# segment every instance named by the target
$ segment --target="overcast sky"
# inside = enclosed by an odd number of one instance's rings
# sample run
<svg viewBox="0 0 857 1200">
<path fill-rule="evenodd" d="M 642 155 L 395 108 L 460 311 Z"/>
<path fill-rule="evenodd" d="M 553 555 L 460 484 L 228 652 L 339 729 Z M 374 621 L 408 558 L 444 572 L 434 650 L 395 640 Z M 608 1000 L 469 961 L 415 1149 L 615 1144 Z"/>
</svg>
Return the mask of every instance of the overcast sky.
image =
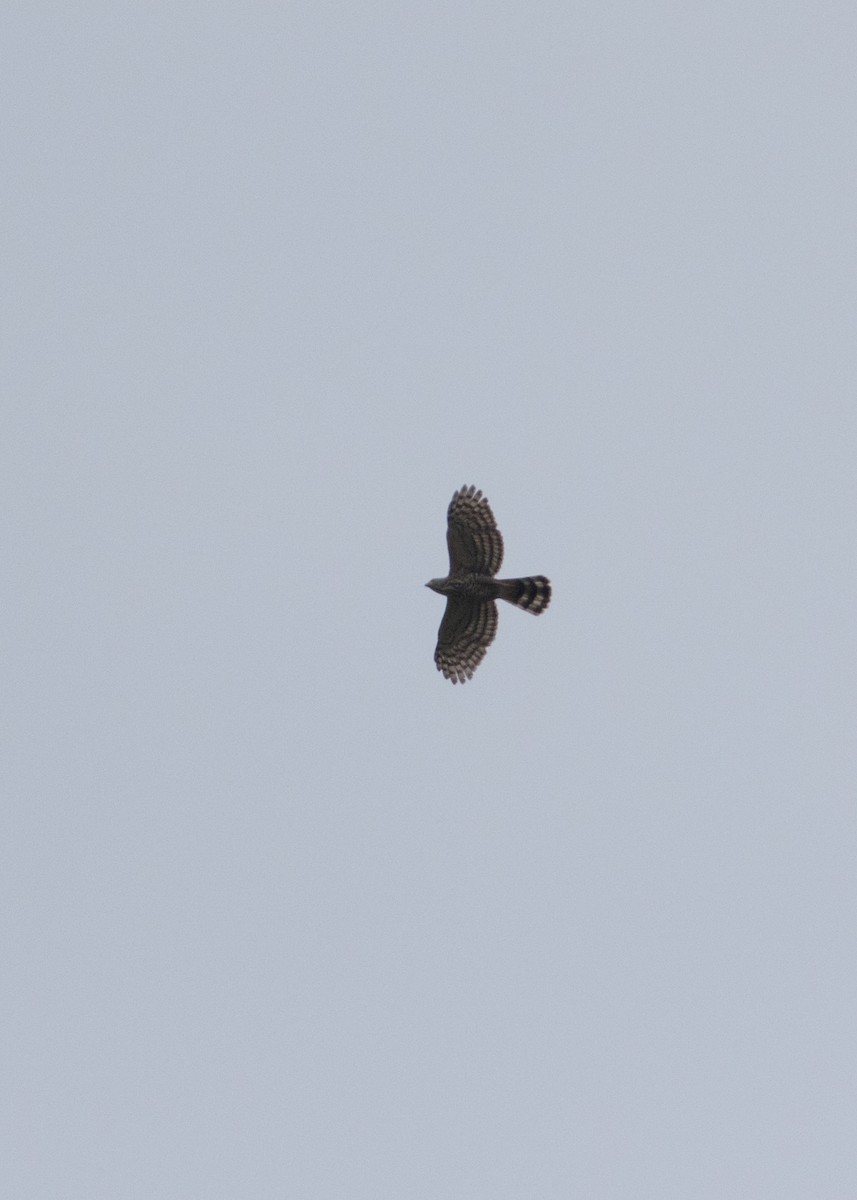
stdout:
<svg viewBox="0 0 857 1200">
<path fill-rule="evenodd" d="M 16 1200 L 640 1200 L 846 1200 L 857 1195 L 857 17 L 853 0 L 827 3 L 290 3 L 11 4 L 2 21 L 0 416 L 3 648 L 0 869 L 2 1096 L 1 1193 Z M 471 683 L 452 688 L 431 659 L 444 602 L 422 585 L 446 570 L 445 508 L 462 483 L 484 489 L 506 540 L 505 574 L 548 574 L 554 602 L 539 620 L 504 605 L 497 639 Z"/>
</svg>

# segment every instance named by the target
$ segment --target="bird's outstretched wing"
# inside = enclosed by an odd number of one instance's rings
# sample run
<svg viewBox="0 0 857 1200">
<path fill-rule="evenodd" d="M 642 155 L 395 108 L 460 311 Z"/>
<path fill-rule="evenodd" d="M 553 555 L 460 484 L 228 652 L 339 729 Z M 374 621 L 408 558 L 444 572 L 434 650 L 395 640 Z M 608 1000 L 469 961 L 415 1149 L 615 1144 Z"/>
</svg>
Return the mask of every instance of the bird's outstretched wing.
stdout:
<svg viewBox="0 0 857 1200">
<path fill-rule="evenodd" d="M 503 540 L 488 502 L 481 492 L 471 485 L 463 487 L 455 493 L 449 505 L 447 537 L 451 576 L 472 572 L 494 576 L 499 571 L 503 556 Z"/>
<path fill-rule="evenodd" d="M 447 599 L 446 609 L 439 629 L 435 660 L 438 670 L 454 683 L 467 681 L 473 674 L 496 635 L 498 620 L 497 608 L 494 601 L 480 601 L 451 594 Z"/>
</svg>

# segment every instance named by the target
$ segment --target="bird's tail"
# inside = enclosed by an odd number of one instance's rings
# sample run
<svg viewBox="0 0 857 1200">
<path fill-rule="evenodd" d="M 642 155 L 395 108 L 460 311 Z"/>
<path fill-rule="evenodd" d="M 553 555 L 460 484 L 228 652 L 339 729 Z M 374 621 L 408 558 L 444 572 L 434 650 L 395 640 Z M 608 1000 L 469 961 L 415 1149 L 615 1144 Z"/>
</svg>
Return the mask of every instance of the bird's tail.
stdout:
<svg viewBox="0 0 857 1200">
<path fill-rule="evenodd" d="M 551 597 L 551 586 L 549 581 L 545 576 L 540 576 L 503 580 L 496 580 L 501 598 L 537 616 L 548 607 Z"/>
</svg>

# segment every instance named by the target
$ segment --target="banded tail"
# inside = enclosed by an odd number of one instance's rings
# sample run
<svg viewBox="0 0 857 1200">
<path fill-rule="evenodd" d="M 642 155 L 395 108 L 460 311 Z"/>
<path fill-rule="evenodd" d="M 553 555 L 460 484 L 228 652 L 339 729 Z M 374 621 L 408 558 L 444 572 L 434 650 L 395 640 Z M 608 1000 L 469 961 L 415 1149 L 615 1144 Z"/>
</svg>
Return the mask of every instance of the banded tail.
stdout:
<svg viewBox="0 0 857 1200">
<path fill-rule="evenodd" d="M 549 605 L 551 598 L 551 587 L 550 582 L 545 576 L 541 576 L 496 581 L 499 591 L 499 597 L 535 615 L 542 613 Z"/>
</svg>

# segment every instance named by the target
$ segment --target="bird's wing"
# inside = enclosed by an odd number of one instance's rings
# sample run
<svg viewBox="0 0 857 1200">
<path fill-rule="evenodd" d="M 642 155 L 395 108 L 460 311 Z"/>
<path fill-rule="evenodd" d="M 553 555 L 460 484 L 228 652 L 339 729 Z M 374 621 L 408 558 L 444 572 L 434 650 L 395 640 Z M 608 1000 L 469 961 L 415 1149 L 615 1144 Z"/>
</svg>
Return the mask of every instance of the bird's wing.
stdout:
<svg viewBox="0 0 857 1200">
<path fill-rule="evenodd" d="M 471 678 L 496 634 L 498 621 L 497 608 L 494 601 L 478 601 L 451 594 L 447 599 L 446 609 L 439 629 L 437 646 L 434 655 L 437 668 L 454 683 L 464 682 Z"/>
<path fill-rule="evenodd" d="M 503 540 L 490 507 L 486 498 L 472 486 L 464 486 L 455 493 L 449 505 L 447 537 L 450 563 L 450 575 L 474 572 L 493 576 L 499 571 L 503 556 Z"/>
</svg>

